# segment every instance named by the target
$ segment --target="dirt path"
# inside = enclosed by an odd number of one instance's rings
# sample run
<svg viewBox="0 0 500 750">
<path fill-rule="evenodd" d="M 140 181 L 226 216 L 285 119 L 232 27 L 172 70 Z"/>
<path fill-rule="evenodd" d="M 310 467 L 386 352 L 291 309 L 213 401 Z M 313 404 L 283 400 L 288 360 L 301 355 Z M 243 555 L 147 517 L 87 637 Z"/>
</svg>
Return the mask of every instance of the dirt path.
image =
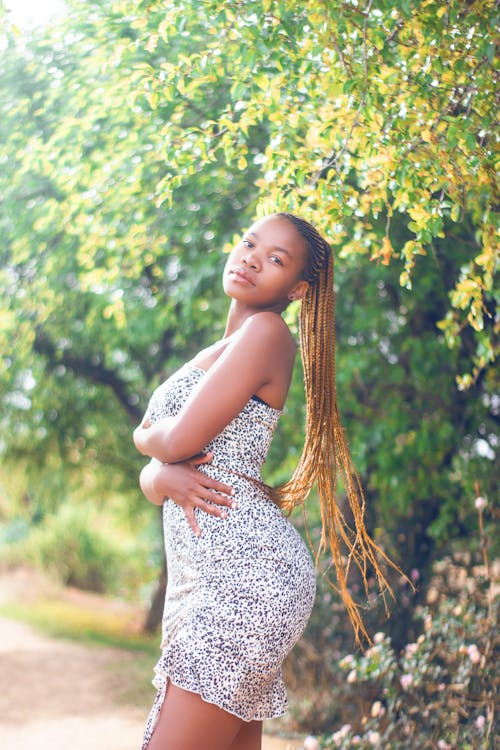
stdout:
<svg viewBox="0 0 500 750">
<path fill-rule="evenodd" d="M 6 750 L 101 750 L 137 750 L 140 746 L 146 710 L 133 705 L 129 696 L 124 695 L 122 676 L 127 669 L 127 662 L 133 660 L 133 654 L 119 649 L 85 645 L 43 636 L 27 625 L 0 617 L 0 747 Z M 265 736 L 263 750 L 300 750 L 303 744 Z"/>
</svg>

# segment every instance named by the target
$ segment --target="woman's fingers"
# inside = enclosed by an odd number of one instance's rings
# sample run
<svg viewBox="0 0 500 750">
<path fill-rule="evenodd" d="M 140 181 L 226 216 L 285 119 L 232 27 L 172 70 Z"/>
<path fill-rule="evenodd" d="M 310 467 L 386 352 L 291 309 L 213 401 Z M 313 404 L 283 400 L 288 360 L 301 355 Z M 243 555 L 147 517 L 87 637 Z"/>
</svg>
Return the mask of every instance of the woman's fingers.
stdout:
<svg viewBox="0 0 500 750">
<path fill-rule="evenodd" d="M 195 506 L 191 506 L 183 508 L 186 518 L 191 529 L 197 536 L 201 536 L 201 530 L 195 516 L 194 507 L 198 508 L 201 511 L 219 518 L 223 520 L 227 519 L 227 512 L 219 507 L 211 504 L 200 498 L 199 498 Z"/>
<path fill-rule="evenodd" d="M 232 490 L 225 485 L 220 487 L 203 484 L 203 498 L 219 505 L 235 509 L 237 507 L 237 503 L 235 499 L 232 495 Z"/>
<path fill-rule="evenodd" d="M 234 492 L 232 487 L 200 472 L 198 472 L 199 476 L 199 481 L 202 487 L 213 492 L 226 497 L 210 497 L 213 501 L 231 506 L 233 501 L 232 498 Z"/>
<path fill-rule="evenodd" d="M 216 503 L 230 507 L 235 507 L 233 498 L 232 500 L 233 491 L 232 487 L 213 478 L 201 472 L 198 472 L 198 478 L 202 487 L 210 490 L 221 495 L 225 495 L 226 497 L 211 496 L 207 498 Z M 206 454 L 201 454 L 189 460 L 189 462 L 193 468 L 203 464 L 210 463 L 213 458 L 213 453 L 208 453 Z"/>
<path fill-rule="evenodd" d="M 200 510 L 206 513 L 217 517 L 222 519 L 226 519 L 228 517 L 227 512 L 225 509 L 206 501 L 202 498 L 200 498 L 197 503 L 196 507 Z"/>
<path fill-rule="evenodd" d="M 201 530 L 196 519 L 196 516 L 194 512 L 194 508 L 192 507 L 183 510 L 190 527 L 196 536 L 201 536 Z"/>
</svg>

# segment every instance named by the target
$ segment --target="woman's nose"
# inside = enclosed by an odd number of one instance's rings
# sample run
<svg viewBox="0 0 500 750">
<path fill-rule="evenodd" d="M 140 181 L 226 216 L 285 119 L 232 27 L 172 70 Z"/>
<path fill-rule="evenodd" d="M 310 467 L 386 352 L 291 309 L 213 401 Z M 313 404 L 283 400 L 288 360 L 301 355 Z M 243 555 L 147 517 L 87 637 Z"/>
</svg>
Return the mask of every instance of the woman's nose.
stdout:
<svg viewBox="0 0 500 750">
<path fill-rule="evenodd" d="M 254 253 L 250 252 L 247 252 L 243 257 L 242 259 L 243 263 L 251 267 L 252 268 L 257 268 L 257 259 Z"/>
</svg>

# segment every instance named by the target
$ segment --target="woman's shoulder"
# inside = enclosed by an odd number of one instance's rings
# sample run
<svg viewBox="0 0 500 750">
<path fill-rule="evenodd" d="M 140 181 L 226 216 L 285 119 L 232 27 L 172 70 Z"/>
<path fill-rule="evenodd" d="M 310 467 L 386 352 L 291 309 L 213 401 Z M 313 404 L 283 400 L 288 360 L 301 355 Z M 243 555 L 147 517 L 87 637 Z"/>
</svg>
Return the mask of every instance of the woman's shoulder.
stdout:
<svg viewBox="0 0 500 750">
<path fill-rule="evenodd" d="M 247 319 L 241 328 L 241 336 L 266 335 L 270 337 L 283 338 L 287 340 L 294 341 L 287 324 L 279 314 L 271 311 L 264 311 L 255 313 Z"/>
<path fill-rule="evenodd" d="M 249 317 L 241 327 L 234 343 L 235 349 L 244 349 L 248 352 L 254 352 L 257 357 L 265 356 L 271 359 L 280 359 L 284 356 L 293 362 L 298 347 L 286 323 L 278 313 L 266 311 L 256 313 Z"/>
</svg>

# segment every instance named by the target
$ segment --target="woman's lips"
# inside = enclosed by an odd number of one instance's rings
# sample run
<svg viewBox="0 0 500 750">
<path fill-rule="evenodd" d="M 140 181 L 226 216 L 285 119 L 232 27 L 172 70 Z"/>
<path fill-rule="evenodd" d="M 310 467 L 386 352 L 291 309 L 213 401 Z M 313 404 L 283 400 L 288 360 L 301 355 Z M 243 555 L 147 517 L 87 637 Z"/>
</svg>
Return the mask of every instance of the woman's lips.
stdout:
<svg viewBox="0 0 500 750">
<path fill-rule="evenodd" d="M 241 282 L 250 285 L 255 285 L 250 276 L 244 271 L 238 268 L 231 269 L 231 275 Z"/>
</svg>

